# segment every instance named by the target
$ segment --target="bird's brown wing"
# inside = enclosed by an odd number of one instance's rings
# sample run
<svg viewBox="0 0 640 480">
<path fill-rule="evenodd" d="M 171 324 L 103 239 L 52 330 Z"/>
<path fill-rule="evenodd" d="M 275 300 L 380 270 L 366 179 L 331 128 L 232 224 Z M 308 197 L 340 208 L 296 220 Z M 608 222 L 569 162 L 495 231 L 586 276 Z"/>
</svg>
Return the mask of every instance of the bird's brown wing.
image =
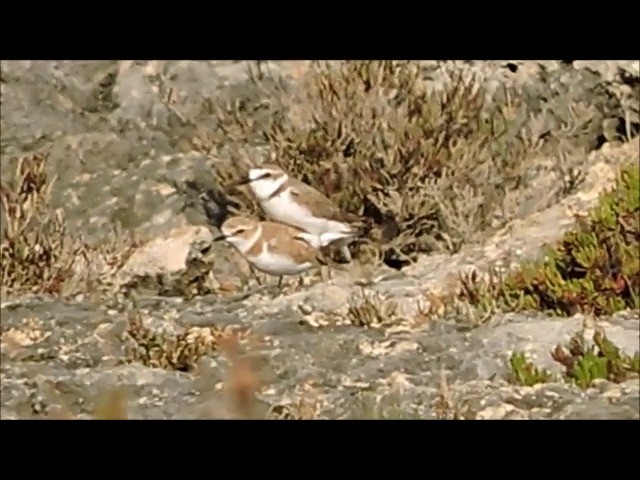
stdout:
<svg viewBox="0 0 640 480">
<path fill-rule="evenodd" d="M 314 262 L 318 251 L 302 239 L 297 237 L 297 234 L 301 232 L 299 229 L 286 225 L 273 222 L 263 222 L 262 226 L 264 234 L 270 238 L 268 245 L 269 249 L 273 252 L 289 256 L 299 263 L 310 262 Z"/>
<path fill-rule="evenodd" d="M 306 202 L 323 217 L 331 220 L 356 224 L 364 219 L 356 215 L 346 212 L 339 208 L 329 199 L 325 195 L 306 184 L 292 178 L 290 190 L 290 194 L 295 198 L 304 197 Z"/>
<path fill-rule="evenodd" d="M 262 223 L 263 233 L 270 238 L 268 243 L 268 247 L 272 252 L 290 256 L 295 261 L 301 263 L 310 262 L 316 265 L 327 265 L 336 268 L 342 268 L 342 265 L 336 264 L 323 249 L 317 249 L 310 244 L 302 237 L 297 236 L 304 231 L 287 225 L 267 221 Z"/>
</svg>

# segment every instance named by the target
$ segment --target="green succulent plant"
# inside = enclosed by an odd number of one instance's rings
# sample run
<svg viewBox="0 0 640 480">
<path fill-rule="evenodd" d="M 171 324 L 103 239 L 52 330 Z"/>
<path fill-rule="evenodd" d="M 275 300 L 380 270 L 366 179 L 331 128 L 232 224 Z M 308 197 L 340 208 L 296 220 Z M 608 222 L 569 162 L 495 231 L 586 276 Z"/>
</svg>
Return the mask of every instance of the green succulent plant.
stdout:
<svg viewBox="0 0 640 480">
<path fill-rule="evenodd" d="M 526 360 L 525 354 L 522 352 L 513 352 L 509 361 L 510 365 L 509 382 L 520 385 L 531 386 L 541 383 L 545 383 L 550 380 L 551 376 L 547 370 L 540 370 L 532 363 Z"/>
<path fill-rule="evenodd" d="M 566 346 L 557 345 L 551 354 L 553 359 L 565 367 L 565 378 L 581 388 L 589 388 L 595 379 L 603 379 L 618 383 L 640 375 L 640 353 L 636 352 L 633 356 L 622 353 L 618 347 L 610 341 L 602 331 L 597 330 L 593 336 L 591 345 L 587 345 L 581 333 L 574 334 Z"/>
<path fill-rule="evenodd" d="M 640 173 L 637 165 L 631 165 L 622 170 L 615 188 L 602 196 L 598 205 L 586 219 L 579 219 L 576 229 L 566 234 L 562 240 L 545 251 L 543 260 L 526 262 L 516 271 L 505 276 L 494 274 L 486 281 L 479 280 L 477 274 L 461 277 L 463 288 L 461 298 L 480 307 L 491 307 L 505 311 L 535 310 L 570 316 L 578 312 L 606 315 L 625 309 L 640 309 Z"/>
<path fill-rule="evenodd" d="M 564 367 L 563 377 L 565 381 L 572 383 L 583 389 L 589 388 L 596 379 L 603 379 L 616 383 L 620 383 L 640 376 L 640 352 L 636 352 L 633 356 L 624 353 L 612 342 L 608 339 L 603 331 L 597 329 L 592 338 L 592 344 L 587 345 L 581 332 L 575 333 L 565 345 L 558 344 L 551 353 L 552 359 Z M 524 353 L 515 351 L 510 358 L 510 370 L 506 378 L 512 383 L 529 386 L 550 381 L 552 377 L 548 370 L 541 370 L 532 363 L 526 360 Z"/>
</svg>

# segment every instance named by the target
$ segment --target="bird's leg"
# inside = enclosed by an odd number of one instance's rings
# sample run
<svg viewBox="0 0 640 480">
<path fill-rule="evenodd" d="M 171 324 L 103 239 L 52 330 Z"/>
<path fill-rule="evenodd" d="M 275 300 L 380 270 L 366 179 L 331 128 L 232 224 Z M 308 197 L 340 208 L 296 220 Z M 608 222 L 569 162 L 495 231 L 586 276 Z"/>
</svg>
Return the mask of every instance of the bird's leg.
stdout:
<svg viewBox="0 0 640 480">
<path fill-rule="evenodd" d="M 335 252 L 335 247 L 342 248 L 340 242 L 337 246 L 333 244 L 323 248 L 320 253 L 319 259 L 320 265 L 320 272 L 319 270 L 321 281 L 325 282 L 332 280 L 333 276 L 333 267 L 341 267 L 340 263 L 333 259 Z"/>
<path fill-rule="evenodd" d="M 340 242 L 339 250 L 343 259 L 345 263 L 351 263 L 352 261 L 352 257 L 349 250 L 348 245 L 348 241 L 343 241 L 345 242 Z"/>
<path fill-rule="evenodd" d="M 269 281 L 266 285 L 265 283 L 264 289 L 271 294 L 274 298 L 281 294 L 283 277 L 279 275 L 277 283 L 273 281 Z"/>
<path fill-rule="evenodd" d="M 256 271 L 253 267 L 253 266 L 249 264 L 249 267 L 255 279 L 259 286 L 262 286 L 262 282 L 259 277 Z"/>
<path fill-rule="evenodd" d="M 283 276 L 279 276 L 279 278 L 277 284 L 270 282 L 268 286 L 266 287 L 268 291 L 270 291 L 274 298 L 281 294 L 282 292 L 282 286 Z"/>
<path fill-rule="evenodd" d="M 332 279 L 332 271 L 329 265 L 322 265 L 320 268 L 320 276 L 322 281 L 324 282 Z"/>
</svg>

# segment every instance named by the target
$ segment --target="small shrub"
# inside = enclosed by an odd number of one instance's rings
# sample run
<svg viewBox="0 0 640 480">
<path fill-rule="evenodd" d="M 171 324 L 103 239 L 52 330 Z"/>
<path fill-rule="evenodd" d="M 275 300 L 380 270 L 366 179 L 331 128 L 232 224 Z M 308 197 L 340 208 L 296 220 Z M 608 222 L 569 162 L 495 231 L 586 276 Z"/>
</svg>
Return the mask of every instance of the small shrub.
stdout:
<svg viewBox="0 0 640 480">
<path fill-rule="evenodd" d="M 640 376 L 640 352 L 636 352 L 633 356 L 623 354 L 617 346 L 610 341 L 602 331 L 596 330 L 592 338 L 594 342 L 590 345 L 586 345 L 582 331 L 573 335 L 566 345 L 557 344 L 551 353 L 552 359 L 564 367 L 563 379 L 583 389 L 589 388 L 595 379 L 603 379 L 615 383 L 620 383 Z M 550 381 L 552 375 L 546 370 L 540 370 L 532 363 L 527 360 L 522 352 L 514 352 L 510 359 L 510 371 L 506 379 L 512 383 L 529 386 Z"/>
<path fill-rule="evenodd" d="M 72 270 L 74 262 L 85 252 L 85 245 L 81 238 L 70 235 L 67 231 L 61 211 L 53 212 L 49 206 L 50 194 L 56 178 L 49 179 L 45 170 L 48 154 L 36 154 L 29 157 L 21 157 L 16 160 L 16 168 L 13 180 L 0 182 L 0 199 L 2 206 L 2 238 L 0 242 L 0 259 L 2 266 L 2 293 L 14 293 L 27 291 L 33 293 L 60 293 L 63 284 L 68 278 Z"/>
<path fill-rule="evenodd" d="M 56 178 L 49 178 L 46 172 L 47 153 L 37 153 L 33 155 L 10 160 L 16 162 L 16 170 L 9 180 L 0 182 L 1 223 L 0 256 L 2 272 L 0 283 L 2 295 L 15 295 L 27 293 L 63 295 L 79 291 L 88 292 L 100 285 L 107 286 L 111 280 L 112 274 L 121 267 L 140 244 L 134 236 L 125 234 L 115 224 L 102 243 L 91 245 L 87 243 L 81 233 L 76 234 L 69 231 L 62 210 L 54 210 L 50 204 L 50 197 Z"/>
<path fill-rule="evenodd" d="M 437 419 L 444 420 L 472 420 L 477 418 L 477 412 L 470 405 L 468 401 L 451 391 L 447 377 L 447 372 L 441 369 L 439 388 L 438 394 L 432 403 L 433 411 Z"/>
<path fill-rule="evenodd" d="M 361 296 L 350 300 L 350 302 L 347 315 L 350 321 L 354 326 L 373 327 L 391 324 L 401 319 L 397 312 L 398 306 L 396 301 L 384 299 L 381 295 L 373 293 L 368 294 L 363 291 Z"/>
<path fill-rule="evenodd" d="M 129 314 L 128 325 L 123 337 L 123 342 L 128 346 L 123 363 L 137 362 L 150 367 L 189 372 L 196 368 L 199 360 L 218 351 L 219 341 L 227 336 L 228 332 L 212 327 L 191 327 L 176 335 L 152 330 L 144 325 L 140 311 L 135 307 Z"/>
<path fill-rule="evenodd" d="M 546 251 L 545 260 L 525 262 L 518 271 L 502 276 L 493 272 L 488 281 L 480 280 L 476 274 L 461 277 L 462 289 L 461 298 L 483 308 L 513 311 L 524 310 L 538 310 L 568 316 L 580 312 L 607 315 L 623 309 L 640 309 L 640 202 L 640 172 L 635 164 L 622 170 L 616 188 L 602 196 L 598 206 L 592 211 L 587 219 L 579 219 L 575 230 L 566 234 L 560 242 Z"/>
<path fill-rule="evenodd" d="M 509 376 L 509 382 L 520 385 L 531 386 L 549 381 L 550 377 L 551 377 L 549 372 L 545 370 L 540 370 L 532 363 L 526 360 L 526 358 L 523 352 L 514 352 L 510 358 L 510 366 L 511 370 Z"/>
<path fill-rule="evenodd" d="M 595 379 L 605 379 L 617 384 L 640 375 L 640 353 L 636 353 L 633 357 L 620 352 L 619 348 L 610 341 L 602 331 L 596 331 L 593 336 L 593 345 L 586 345 L 582 334 L 578 333 L 572 337 L 566 346 L 557 345 L 551 354 L 553 359 L 565 367 L 565 378 L 581 388 L 589 388 Z"/>
</svg>

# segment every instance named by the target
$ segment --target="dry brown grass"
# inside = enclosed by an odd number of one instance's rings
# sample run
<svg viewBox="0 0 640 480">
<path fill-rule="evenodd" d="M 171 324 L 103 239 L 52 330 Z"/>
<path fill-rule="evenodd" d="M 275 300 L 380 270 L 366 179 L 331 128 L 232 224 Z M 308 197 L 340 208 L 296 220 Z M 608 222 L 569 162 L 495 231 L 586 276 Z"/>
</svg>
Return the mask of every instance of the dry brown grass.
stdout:
<svg viewBox="0 0 640 480">
<path fill-rule="evenodd" d="M 313 420 L 318 419 L 318 411 L 321 404 L 317 399 L 300 397 L 289 404 L 279 405 L 274 405 L 270 410 L 269 415 L 267 418 L 275 420 Z"/>
<path fill-rule="evenodd" d="M 466 401 L 459 398 L 459 395 L 454 394 L 450 389 L 447 377 L 447 373 L 443 368 L 440 373 L 440 381 L 438 394 L 432 406 L 436 417 L 441 420 L 468 420 L 475 419 L 476 413 L 471 409 Z"/>
<path fill-rule="evenodd" d="M 360 295 L 350 299 L 347 315 L 350 321 L 354 326 L 371 327 L 376 327 L 393 324 L 404 319 L 398 314 L 398 304 L 394 301 L 383 297 L 382 295 L 375 292 L 367 292 L 363 289 Z"/>
<path fill-rule="evenodd" d="M 70 234 L 66 228 L 60 211 L 53 212 L 47 204 L 56 178 L 48 179 L 45 169 L 47 154 L 37 154 L 30 157 L 23 157 L 16 159 L 15 180 L 0 184 L 0 198 L 2 205 L 2 239 L 0 245 L 0 257 L 2 265 L 2 294 L 25 290 L 35 293 L 60 293 L 62 284 L 70 275 L 74 264 L 79 255 L 83 254 L 85 246 L 81 239 Z"/>
<path fill-rule="evenodd" d="M 254 77 L 259 100 L 238 98 L 221 106 L 209 103 L 209 110 L 215 117 L 220 130 L 219 135 L 210 134 L 193 146 L 210 152 L 236 144 L 233 165 L 243 168 L 259 160 L 246 158 L 241 146 L 266 144 L 273 160 L 297 177 L 319 189 L 344 209 L 373 219 L 378 226 L 371 234 L 370 248 L 354 247 L 356 256 L 383 258 L 389 265 L 400 267 L 419 253 L 437 250 L 456 251 L 466 242 L 476 240 L 489 228 L 508 221 L 515 213 L 511 208 L 525 182 L 525 175 L 542 141 L 537 132 L 524 128 L 512 131 L 509 123 L 524 111 L 518 96 L 507 91 L 502 104 L 486 104 L 486 93 L 477 78 L 467 72 L 451 72 L 451 81 L 442 91 L 432 92 L 426 90 L 419 63 L 398 61 L 355 61 L 332 64 L 312 62 L 295 87 L 280 81 L 267 83 L 260 75 Z M 242 211 L 257 215 L 261 213 L 245 190 L 231 195 Z M 217 174 L 222 185 L 238 175 L 238 171 L 220 169 Z"/>
<path fill-rule="evenodd" d="M 126 346 L 126 353 L 123 363 L 140 363 L 149 367 L 188 372 L 193 371 L 202 357 L 211 355 L 219 349 L 219 342 L 236 333 L 231 329 L 221 329 L 214 327 L 189 327 L 177 335 L 162 331 L 157 331 L 146 326 L 141 312 L 135 307 L 129 311 L 128 327 L 121 338 Z M 245 329 L 238 334 L 244 337 L 249 336 L 250 330 Z"/>
<path fill-rule="evenodd" d="M 123 235 L 119 228 L 115 226 L 103 242 L 96 245 L 88 244 L 82 235 L 68 230 L 62 209 L 54 210 L 50 203 L 51 193 L 57 177 L 50 178 L 46 172 L 48 153 L 41 152 L 28 156 L 13 158 L 7 161 L 15 163 L 15 173 L 0 182 L 1 222 L 0 258 L 2 271 L 0 286 L 2 297 L 24 293 L 49 294 L 61 296 L 79 291 L 89 292 L 100 282 L 108 281 L 110 274 L 121 267 L 140 242 L 132 236 Z"/>
</svg>

